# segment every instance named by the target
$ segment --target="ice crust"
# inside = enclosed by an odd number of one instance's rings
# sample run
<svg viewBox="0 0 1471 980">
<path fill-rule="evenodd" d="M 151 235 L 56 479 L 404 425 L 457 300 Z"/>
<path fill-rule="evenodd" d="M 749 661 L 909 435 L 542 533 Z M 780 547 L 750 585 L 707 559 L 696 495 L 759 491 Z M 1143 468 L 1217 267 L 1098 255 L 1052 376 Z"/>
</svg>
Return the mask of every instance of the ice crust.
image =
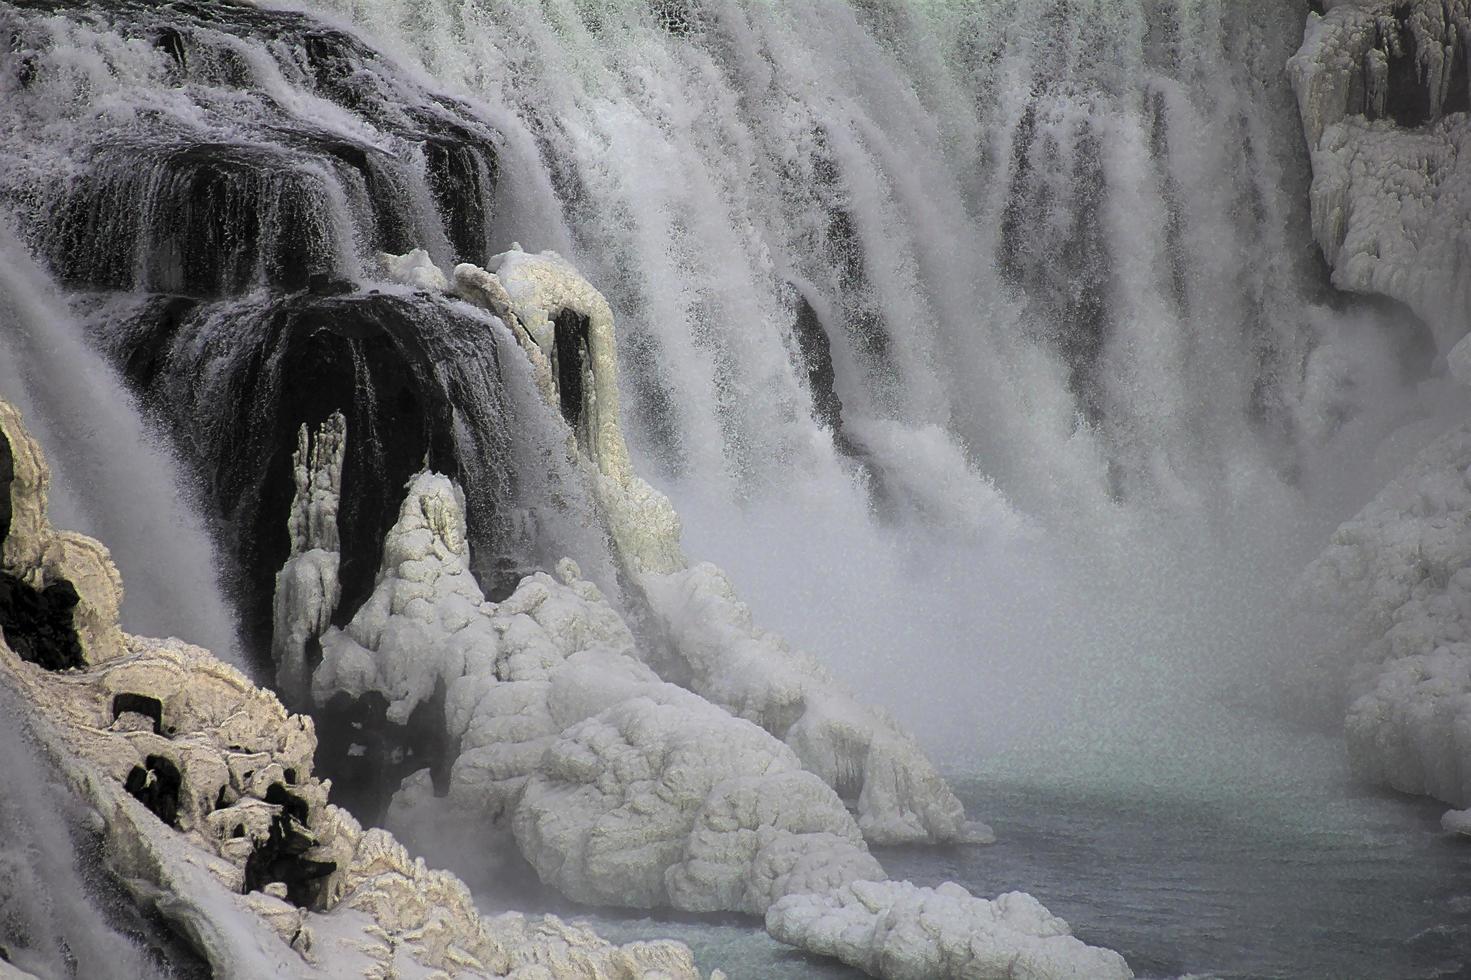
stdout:
<svg viewBox="0 0 1471 980">
<path fill-rule="evenodd" d="M 1089 946 L 1073 936 L 1067 922 L 1050 914 L 1035 898 L 1020 892 L 1005 893 L 993 901 L 974 897 L 963 887 L 949 882 L 932 889 L 904 882 L 857 881 L 822 895 L 791 896 L 776 903 L 766 913 L 768 931 L 777 939 L 836 959 L 887 980 L 930 980 L 943 977 L 976 980 L 1039 980 L 1043 978 L 1076 978 L 1080 980 L 1107 980 L 1134 976 L 1121 956 L 1109 950 Z"/>
<path fill-rule="evenodd" d="M 10 448 L 16 474 L 7 487 L 14 513 L 3 549 L 3 569 L 35 588 L 63 579 L 75 586 L 79 601 L 73 618 L 86 666 L 58 673 L 21 660 L 0 638 L 0 681 L 18 690 L 36 710 L 33 727 L 60 774 L 101 818 L 107 863 L 140 904 L 153 907 L 189 941 L 220 978 L 383 976 L 489 977 L 698 978 L 689 949 L 678 943 L 609 944 L 588 930 L 550 917 L 530 919 L 516 913 L 482 918 L 458 878 L 426 867 L 384 830 L 363 830 L 351 815 L 327 802 L 330 785 L 310 775 L 316 741 L 312 719 L 287 713 L 275 696 L 199 647 L 126 635 L 116 625 L 122 584 L 105 547 L 81 535 L 53 530 L 45 513 L 49 469 L 14 408 L 0 400 L 0 433 Z M 280 879 L 246 891 L 251 857 L 284 827 L 307 847 L 298 857 L 333 865 L 306 901 L 293 903 Z M 124 787 L 133 772 L 159 768 L 161 758 L 178 773 L 177 809 L 170 822 Z M 293 511 L 293 533 L 303 532 L 299 543 L 328 543 L 327 524 L 297 521 L 308 509 Z M 158 719 L 119 709 L 119 695 L 158 702 Z"/>
</svg>

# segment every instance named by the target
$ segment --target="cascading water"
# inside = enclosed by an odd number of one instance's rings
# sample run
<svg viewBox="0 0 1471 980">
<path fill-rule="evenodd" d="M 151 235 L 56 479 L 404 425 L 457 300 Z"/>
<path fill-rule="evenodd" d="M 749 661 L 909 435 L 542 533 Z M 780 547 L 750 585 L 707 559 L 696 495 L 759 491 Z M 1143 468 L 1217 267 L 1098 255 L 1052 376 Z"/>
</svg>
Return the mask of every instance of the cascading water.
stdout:
<svg viewBox="0 0 1471 980">
<path fill-rule="evenodd" d="M 106 539 L 130 586 L 123 613 L 127 626 L 140 632 L 176 635 L 237 658 L 234 617 L 218 588 L 210 539 L 185 494 L 173 459 L 157 447 L 127 392 L 104 360 L 88 346 L 83 329 L 6 223 L 0 220 L 0 387 L 25 410 L 32 426 L 70 450 L 57 464 L 57 491 L 52 495 L 59 522 Z"/>
<path fill-rule="evenodd" d="M 1250 817 L 1296 807 L 1328 810 L 1321 825 L 1294 824 L 1289 850 L 1395 834 L 1392 817 L 1346 805 L 1338 748 L 1267 725 L 1283 643 L 1274 614 L 1282 588 L 1329 531 L 1414 448 L 1380 440 L 1395 429 L 1421 440 L 1465 401 L 1428 375 L 1434 348 L 1412 315 L 1334 293 L 1309 241 L 1306 154 L 1283 66 L 1301 38 L 1309 3 L 1064 0 L 761 3 L 750 0 L 444 0 L 431 4 L 322 0 L 302 11 L 227 4 L 113 2 L 97 10 L 56 0 L 14 0 L 0 7 L 14 70 L 0 73 L 0 195 L 22 237 L 199 477 L 238 581 L 247 635 L 259 647 L 280 562 L 295 429 L 343 409 L 349 434 L 344 483 L 343 617 L 368 593 L 403 481 L 425 461 L 464 483 L 478 574 L 491 591 L 567 552 L 616 593 L 613 567 L 575 473 L 551 471 L 560 434 L 503 328 L 464 304 L 381 283 L 375 253 L 423 246 L 439 265 L 484 260 L 512 240 L 564 252 L 609 299 L 618 322 L 626 427 L 637 468 L 668 491 L 684 518 L 688 551 L 726 567 L 757 614 L 910 724 L 946 766 L 977 781 L 968 802 L 981 816 L 995 806 L 1026 840 L 1028 807 L 1108 811 L 1096 824 L 1048 823 L 1045 836 L 1099 838 L 1102 860 L 1148 850 L 1116 825 L 1145 819 L 1162 793 L 1182 808 L 1235 806 L 1248 829 L 1194 866 L 1161 870 L 1158 886 L 1203 919 L 1232 887 L 1188 889 L 1257 848 Z M 1168 914 L 1118 929 L 1139 969 L 1291 973 L 1327 959 L 1265 942 L 1256 960 L 1219 943 L 1160 955 Z M 1018 876 L 1003 839 L 997 858 L 913 860 L 914 878 Z M 1420 886 L 1381 869 L 1386 893 L 1467 900 L 1445 877 Z M 1464 963 L 1432 943 L 1383 969 Z M 1065 903 L 1079 862 L 1063 854 L 1044 880 Z M 1081 899 L 1068 912 L 1101 942 L 1111 927 Z M 1393 944 L 1423 921 L 1407 916 L 1362 943 Z M 1282 910 L 1264 906 L 1222 929 L 1255 929 Z M 0 380 L 30 393 L 42 362 L 29 355 L 23 375 Z M 1152 908 L 1142 888 L 1111 901 Z M 1403 844 L 1407 863 L 1437 860 Z"/>
</svg>

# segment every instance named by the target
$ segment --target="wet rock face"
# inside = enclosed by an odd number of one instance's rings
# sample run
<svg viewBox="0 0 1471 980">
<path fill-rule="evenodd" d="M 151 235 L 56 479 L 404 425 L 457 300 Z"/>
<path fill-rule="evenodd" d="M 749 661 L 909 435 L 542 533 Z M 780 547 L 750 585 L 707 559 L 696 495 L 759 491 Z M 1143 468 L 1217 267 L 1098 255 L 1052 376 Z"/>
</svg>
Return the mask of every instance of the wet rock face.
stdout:
<svg viewBox="0 0 1471 980">
<path fill-rule="evenodd" d="M 70 581 L 58 580 L 38 590 L 8 572 L 0 571 L 0 625 L 6 642 L 22 659 L 53 671 L 82 667 L 85 663 L 80 642 L 73 621 L 73 612 L 80 599 Z"/>
<path fill-rule="evenodd" d="M 464 105 L 425 91 L 355 38 L 300 14 L 229 2 L 156 4 L 122 0 L 102 8 L 70 2 L 26 3 L 0 13 L 19 58 L 19 92 L 0 121 L 0 134 L 13 125 L 43 144 L 51 107 L 62 102 L 76 121 L 56 151 L 74 164 L 74 174 L 62 182 L 36 160 L 22 156 L 0 173 L 0 197 L 12 200 L 30 219 L 21 229 L 62 279 L 77 286 L 180 292 L 201 296 L 237 294 L 256 285 L 300 289 L 312 275 L 349 275 L 373 249 L 403 251 L 411 242 L 432 241 L 457 259 L 484 262 L 499 171 L 495 130 Z M 76 82 L 77 47 L 108 77 L 106 84 Z M 293 105 L 267 94 L 285 83 L 304 97 Z M 72 37 L 44 12 L 86 24 Z M 102 90 L 111 90 L 110 108 L 90 109 Z M 316 109 L 317 99 L 334 104 L 336 117 Z M 137 113 L 114 111 L 119 103 L 140 108 Z"/>
<path fill-rule="evenodd" d="M 384 537 L 395 520 L 406 481 L 425 464 L 458 477 L 477 506 L 472 508 L 471 539 L 492 555 L 499 504 L 510 491 L 509 444 L 496 350 L 490 326 L 446 303 L 418 297 L 355 292 L 347 295 L 299 294 L 278 299 L 207 305 L 172 299 L 149 302 L 128 323 L 111 326 L 113 358 L 152 407 L 171 422 L 175 440 L 197 464 L 214 506 L 231 530 L 226 545 L 239 567 L 244 622 L 257 650 L 269 647 L 275 574 L 289 556 L 290 540 L 283 531 L 295 490 L 291 455 L 301 423 L 314 427 L 340 409 L 351 433 L 342 472 L 341 523 L 355 531 L 341 542 L 342 609 L 356 609 L 372 590 Z"/>
</svg>

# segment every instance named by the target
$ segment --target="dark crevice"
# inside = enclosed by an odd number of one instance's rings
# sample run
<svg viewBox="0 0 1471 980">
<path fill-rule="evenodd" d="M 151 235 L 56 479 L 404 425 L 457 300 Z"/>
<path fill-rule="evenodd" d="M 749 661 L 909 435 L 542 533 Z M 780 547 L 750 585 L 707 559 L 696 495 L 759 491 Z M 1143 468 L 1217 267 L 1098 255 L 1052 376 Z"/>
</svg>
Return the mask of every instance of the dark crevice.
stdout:
<svg viewBox="0 0 1471 980">
<path fill-rule="evenodd" d="M 555 372 L 557 379 L 561 413 L 573 430 L 579 434 L 585 406 L 585 373 L 589 358 L 588 345 L 588 317 L 569 309 L 556 312 L 554 319 Z"/>
<path fill-rule="evenodd" d="M 15 475 L 13 455 L 9 441 L 4 431 L 0 429 L 0 553 L 3 553 L 3 547 L 8 537 L 12 519 L 12 509 L 11 490 Z"/>
<path fill-rule="evenodd" d="M 334 802 L 348 810 L 365 826 L 380 826 L 391 798 L 407 775 L 429 768 L 436 795 L 446 795 L 456 750 L 446 734 L 445 709 L 446 689 L 442 679 L 437 681 L 433 695 L 416 706 L 403 726 L 387 720 L 388 701 L 380 692 L 370 691 L 355 699 L 343 691 L 336 693 L 316 715 L 319 736 L 314 768 L 318 775 L 333 782 Z"/>
<path fill-rule="evenodd" d="M 287 900 L 298 907 L 315 908 L 320 906 L 320 894 L 324 879 L 336 870 L 335 862 L 307 859 L 304 855 L 316 845 L 316 841 L 284 806 L 282 812 L 273 817 L 266 841 L 258 841 L 246 861 L 243 892 L 261 891 L 271 883 L 286 884 Z"/>
<path fill-rule="evenodd" d="M 143 766 L 134 766 L 127 776 L 124 788 L 167 825 L 176 829 L 182 779 L 180 771 L 172 761 L 162 756 L 148 755 Z"/>
<path fill-rule="evenodd" d="M 114 696 L 112 703 L 112 714 L 114 721 L 124 713 L 130 712 L 145 716 L 152 720 L 155 734 L 163 735 L 162 714 L 162 704 L 160 700 L 149 696 L 130 693 L 119 693 Z"/>
<path fill-rule="evenodd" d="M 22 659 L 53 671 L 84 667 L 85 663 L 79 638 L 74 627 L 73 612 L 80 598 L 69 580 L 59 579 L 37 590 L 15 575 L 0 570 L 0 625 L 7 644 Z"/>
</svg>

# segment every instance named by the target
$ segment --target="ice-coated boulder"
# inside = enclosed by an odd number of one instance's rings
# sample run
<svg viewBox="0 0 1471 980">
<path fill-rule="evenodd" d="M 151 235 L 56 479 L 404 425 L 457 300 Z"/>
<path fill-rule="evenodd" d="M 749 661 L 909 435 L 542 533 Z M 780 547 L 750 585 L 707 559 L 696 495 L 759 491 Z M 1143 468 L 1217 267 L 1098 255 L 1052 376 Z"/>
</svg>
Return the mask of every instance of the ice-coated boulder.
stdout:
<svg viewBox="0 0 1471 980">
<path fill-rule="evenodd" d="M 1386 295 L 1407 304 L 1430 324 L 1444 352 L 1466 332 L 1465 310 L 1471 305 L 1471 251 L 1464 241 L 1464 228 L 1471 211 L 1471 124 L 1468 120 L 1467 53 L 1471 43 L 1471 4 L 1464 0 L 1326 0 L 1324 14 L 1310 14 L 1302 48 L 1289 64 L 1310 151 L 1313 174 L 1311 204 L 1314 235 L 1333 270 L 1333 281 L 1340 289 Z"/>
<path fill-rule="evenodd" d="M 127 636 L 116 625 L 121 583 L 104 546 L 81 536 L 52 530 L 45 514 L 46 462 L 11 407 L 0 401 L 0 442 L 8 465 L 0 469 L 0 493 L 7 501 L 1 572 L 29 587 L 65 576 L 76 594 L 64 625 L 76 633 L 82 658 L 57 669 L 21 657 L 9 639 L 26 633 L 31 606 L 7 609 L 0 641 L 0 682 L 17 691 L 34 710 L 30 728 L 59 773 L 101 819 L 106 863 L 137 901 L 169 921 L 222 978 L 384 976 L 513 976 L 541 980 L 549 976 L 697 978 L 689 949 L 677 943 L 641 943 L 618 947 L 552 917 L 533 921 L 514 914 L 483 918 L 460 880 L 414 859 L 384 830 L 363 830 L 352 816 L 327 801 L 329 785 L 311 775 L 316 739 L 311 719 L 287 713 L 275 696 L 203 650 L 184 643 Z"/>
<path fill-rule="evenodd" d="M 667 906 L 696 911 L 741 911 L 759 914 L 782 895 L 824 890 L 860 877 L 882 874 L 848 813 L 829 788 L 801 767 L 792 752 L 755 725 L 734 719 L 707 702 L 672 685 L 651 684 L 640 693 L 568 729 L 552 745 L 528 783 L 513 820 L 517 841 L 543 880 L 577 901 L 648 908 Z"/>
<path fill-rule="evenodd" d="M 1067 923 L 1049 912 L 1031 896 L 1013 891 L 992 900 L 976 898 L 960 886 L 949 882 L 932 889 L 905 882 L 857 881 L 822 895 L 796 895 L 778 901 L 766 912 L 767 930 L 777 939 L 815 953 L 831 956 L 885 980 L 1107 980 L 1134 976 L 1122 957 L 1113 951 L 1089 946 L 1073 936 Z"/>
<path fill-rule="evenodd" d="M 1328 614 L 1340 629 L 1317 654 L 1327 674 L 1318 683 L 1346 676 L 1346 734 L 1351 763 L 1361 778 L 1408 793 L 1429 795 L 1458 806 L 1471 805 L 1471 425 L 1462 425 L 1431 444 L 1362 511 L 1335 531 L 1328 547 L 1305 571 L 1299 584 L 1305 602 Z"/>
</svg>

